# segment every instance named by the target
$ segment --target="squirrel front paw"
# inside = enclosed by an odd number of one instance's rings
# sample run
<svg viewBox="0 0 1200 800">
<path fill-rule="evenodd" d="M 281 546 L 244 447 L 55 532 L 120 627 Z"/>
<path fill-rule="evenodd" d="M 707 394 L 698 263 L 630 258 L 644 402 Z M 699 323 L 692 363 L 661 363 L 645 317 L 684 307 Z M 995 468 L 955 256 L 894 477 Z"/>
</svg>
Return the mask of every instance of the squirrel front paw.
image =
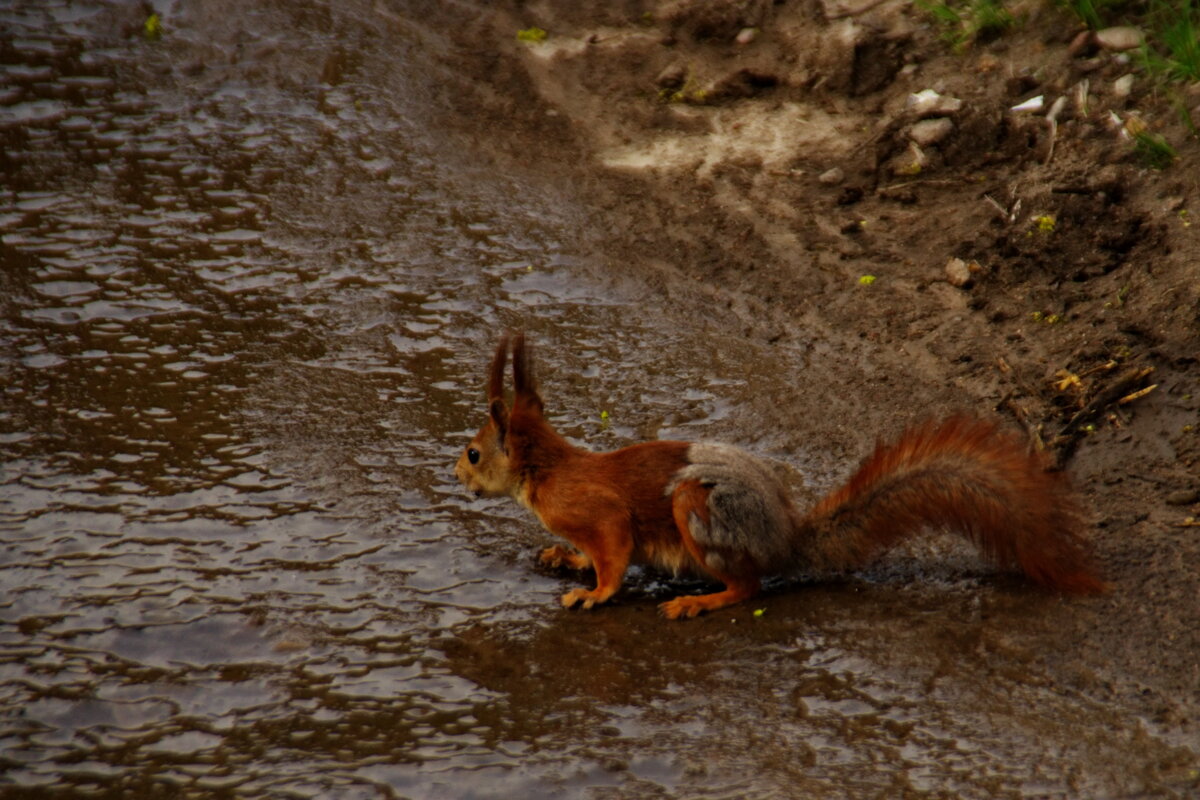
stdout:
<svg viewBox="0 0 1200 800">
<path fill-rule="evenodd" d="M 554 568 L 567 567 L 578 570 L 583 570 L 591 567 L 591 561 L 585 554 L 557 545 L 545 548 L 539 555 L 539 563 Z"/>
<path fill-rule="evenodd" d="M 577 605 L 584 609 L 591 609 L 594 605 L 604 603 L 611 595 L 611 593 L 602 593 L 598 590 L 590 590 L 581 588 L 577 588 L 563 594 L 561 598 L 561 602 L 564 608 L 573 608 Z"/>
</svg>

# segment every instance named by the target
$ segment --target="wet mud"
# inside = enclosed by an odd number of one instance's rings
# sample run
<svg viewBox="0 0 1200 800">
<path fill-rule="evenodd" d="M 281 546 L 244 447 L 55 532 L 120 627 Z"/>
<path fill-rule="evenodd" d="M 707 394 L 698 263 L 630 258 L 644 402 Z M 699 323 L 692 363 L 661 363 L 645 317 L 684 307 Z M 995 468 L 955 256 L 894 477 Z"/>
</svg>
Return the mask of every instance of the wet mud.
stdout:
<svg viewBox="0 0 1200 800">
<path fill-rule="evenodd" d="M 805 4 L 621 4 L 595 11 L 568 4 L 272 3 L 165 4 L 155 29 L 142 3 L 25 3 L 0 10 L 0 795 L 17 798 L 492 797 L 1188 797 L 1200 790 L 1197 556 L 1195 477 L 1197 291 L 1181 209 L 1196 196 L 1195 178 L 1148 174 L 1110 153 L 1101 170 L 1077 168 L 1110 145 L 1063 137 L 1051 169 L 1023 151 L 1039 140 L 980 112 L 976 141 L 939 150 L 924 184 L 886 172 L 905 152 L 901 127 L 877 124 L 913 81 L 946 80 L 956 67 L 933 58 L 916 77 L 896 77 L 923 41 L 890 16 L 847 54 L 827 43 L 830 25 Z M 530 330 L 550 415 L 565 436 L 598 450 L 656 437 L 731 441 L 790 468 L 796 495 L 812 499 L 845 476 L 874 440 L 919 417 L 966 407 L 1023 425 L 1059 452 L 1094 514 L 1096 550 L 1114 589 L 1100 598 L 1058 598 L 994 570 L 955 541 L 931 535 L 858 574 L 780 577 L 755 602 L 680 624 L 657 617 L 656 602 L 703 584 L 641 570 L 608 608 L 566 613 L 555 599 L 579 578 L 534 566 L 549 537 L 514 503 L 466 498 L 451 467 L 483 415 L 483 374 L 498 331 Z M 1066 368 L 1097 391 L 1148 365 L 1159 387 L 1133 404 L 1081 417 L 1079 399 L 1049 380 Z M 1056 217 L 1056 239 L 998 223 L 981 195 Z M 951 255 L 987 268 L 969 291 L 945 283 L 941 267 Z M 754 58 L 728 46 L 726 32 L 762 30 Z M 520 43 L 514 33 L 535 24 L 551 30 L 544 46 Z M 705 102 L 662 102 L 698 87 L 712 92 Z M 850 177 L 835 187 L 814 178 L 833 165 Z"/>
</svg>

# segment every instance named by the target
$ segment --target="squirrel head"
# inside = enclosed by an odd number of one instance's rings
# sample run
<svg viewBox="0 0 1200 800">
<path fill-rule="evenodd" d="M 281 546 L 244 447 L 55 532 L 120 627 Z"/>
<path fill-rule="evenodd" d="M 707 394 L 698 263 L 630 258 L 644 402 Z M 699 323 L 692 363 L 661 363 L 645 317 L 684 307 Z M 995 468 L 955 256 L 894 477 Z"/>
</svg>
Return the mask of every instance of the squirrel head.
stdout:
<svg viewBox="0 0 1200 800">
<path fill-rule="evenodd" d="M 509 458 L 504 446 L 507 411 L 502 400 L 490 404 L 491 419 L 477 432 L 456 463 L 455 474 L 458 480 L 477 497 L 494 497 L 514 494 L 518 481 L 511 469 Z M 497 418 L 505 421 L 496 423 Z"/>
<path fill-rule="evenodd" d="M 513 339 L 514 402 L 511 412 L 504 398 L 504 374 L 509 346 L 509 336 L 503 336 L 496 349 L 490 369 L 488 387 L 488 420 L 472 439 L 459 458 L 455 468 L 455 476 L 477 497 L 516 496 L 520 486 L 521 475 L 513 469 L 510 457 L 512 422 L 514 415 L 532 413 L 540 418 L 542 414 L 542 401 L 537 391 L 527 357 L 524 334 L 519 332 Z"/>
</svg>

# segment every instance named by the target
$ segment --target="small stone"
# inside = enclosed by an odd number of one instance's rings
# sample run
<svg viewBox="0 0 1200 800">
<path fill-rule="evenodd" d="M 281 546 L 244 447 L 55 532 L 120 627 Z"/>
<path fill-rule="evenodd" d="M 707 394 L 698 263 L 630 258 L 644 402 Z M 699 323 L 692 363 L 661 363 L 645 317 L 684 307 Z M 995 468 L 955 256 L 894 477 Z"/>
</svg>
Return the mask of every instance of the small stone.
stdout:
<svg viewBox="0 0 1200 800">
<path fill-rule="evenodd" d="M 942 95 L 931 89 L 926 89 L 920 92 L 908 95 L 904 109 L 911 115 L 919 119 L 930 117 L 948 116 L 956 113 L 962 109 L 963 103 L 961 99 Z"/>
<path fill-rule="evenodd" d="M 976 261 L 967 262 L 959 258 L 950 258 L 945 267 L 945 272 L 948 282 L 955 287 L 964 289 L 969 288 L 974 284 L 976 274 L 982 270 L 980 266 Z"/>
<path fill-rule="evenodd" d="M 672 64 L 661 71 L 655 81 L 658 87 L 666 89 L 674 89 L 678 88 L 684 84 L 686 80 L 686 68 L 680 64 Z"/>
<path fill-rule="evenodd" d="M 892 173 L 897 176 L 911 177 L 919 174 L 927 165 L 929 160 L 921 148 L 914 142 L 910 142 L 909 148 L 903 153 L 893 158 L 889 165 Z"/>
<path fill-rule="evenodd" d="M 1134 74 L 1126 74 L 1114 82 L 1112 90 L 1115 98 L 1122 99 L 1129 97 L 1132 92 L 1134 78 Z"/>
<path fill-rule="evenodd" d="M 935 145 L 947 138 L 954 130 L 953 122 L 945 117 L 922 120 L 914 124 L 909 132 L 909 138 L 920 146 L 925 147 Z"/>
<path fill-rule="evenodd" d="M 741 29 L 735 38 L 736 43 L 743 46 L 752 43 L 758 37 L 758 29 L 753 27 L 747 27 L 742 29 Z"/>
<path fill-rule="evenodd" d="M 843 170 L 838 167 L 833 167 L 820 175 L 817 180 L 823 184 L 833 186 L 839 185 L 844 181 L 845 177 Z"/>
<path fill-rule="evenodd" d="M 1097 44 L 1104 49 L 1117 52 L 1127 51 L 1141 47 L 1144 41 L 1144 35 L 1140 29 L 1128 26 L 1118 26 L 1097 31 L 1095 37 Z"/>
<path fill-rule="evenodd" d="M 1200 500 L 1200 491 L 1192 489 L 1188 490 L 1182 490 L 1173 492 L 1167 495 L 1165 499 L 1166 503 L 1170 505 L 1190 505 Z"/>
<path fill-rule="evenodd" d="M 1045 105 L 1045 100 L 1044 95 L 1038 95 L 1012 107 L 1010 110 L 1016 113 L 1034 113 L 1042 110 Z"/>
<path fill-rule="evenodd" d="M 906 110 L 919 114 L 927 108 L 934 106 L 941 97 L 937 92 L 931 89 L 926 89 L 919 92 L 910 94 L 906 100 Z"/>
</svg>

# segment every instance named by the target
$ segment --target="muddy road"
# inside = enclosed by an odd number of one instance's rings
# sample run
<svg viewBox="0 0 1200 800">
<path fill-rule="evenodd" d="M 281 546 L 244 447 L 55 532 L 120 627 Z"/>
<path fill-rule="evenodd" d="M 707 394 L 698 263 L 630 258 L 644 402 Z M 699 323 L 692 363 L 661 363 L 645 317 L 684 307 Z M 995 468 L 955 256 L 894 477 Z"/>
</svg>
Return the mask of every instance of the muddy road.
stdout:
<svg viewBox="0 0 1200 800">
<path fill-rule="evenodd" d="M 17 3 L 0 10 L 0 765 L 0 796 L 17 798 L 926 797 L 1188 797 L 1200 792 L 1200 528 L 1196 528 L 1196 230 L 1182 213 L 1197 198 L 1195 144 L 1173 172 L 1146 172 L 1107 139 L 1064 122 L 1053 162 L 979 144 L 1007 140 L 982 109 L 1009 98 L 1005 79 L 977 87 L 904 10 L 887 10 L 859 44 L 804 4 L 714 4 L 709 16 L 682 2 L 579 11 L 569 5 L 306 1 L 163 5 L 156 28 L 141 3 Z M 680 624 L 658 618 L 655 603 L 703 584 L 636 570 L 613 605 L 582 614 L 562 611 L 555 598 L 578 579 L 534 566 L 549 537 L 515 504 L 466 498 L 450 470 L 483 415 L 483 373 L 500 329 L 530 330 L 551 418 L 572 440 L 602 450 L 653 437 L 726 440 L 790 466 L 797 495 L 813 498 L 845 476 L 875 440 L 922 416 L 966 408 L 1024 426 L 1057 452 L 1093 513 L 1095 549 L 1114 590 L 1098 598 L 1060 598 L 994 570 L 954 540 L 931 535 L 858 574 L 781 577 L 755 602 Z M 896 108 L 925 84 L 968 97 L 974 138 L 937 148 L 920 181 L 889 172 L 907 152 Z M 1016 41 L 971 57 L 1051 60 L 1066 43 Z M 1063 427 L 1110 385 L 1134 391 L 1155 382 L 1152 392 Z M 972 288 L 948 284 L 942 267 L 952 255 L 982 265 Z M 1029 215 L 1055 215 L 1057 239 L 1026 237 Z M 1001 224 L 983 194 L 1020 213 Z M 541 44 L 515 36 L 535 24 L 551 31 Z M 1155 377 L 1123 386 L 1119 377 L 1149 366 Z M 745 27 L 760 31 L 742 46 L 728 44 Z M 859 64 L 826 42 L 850 41 Z"/>
</svg>

